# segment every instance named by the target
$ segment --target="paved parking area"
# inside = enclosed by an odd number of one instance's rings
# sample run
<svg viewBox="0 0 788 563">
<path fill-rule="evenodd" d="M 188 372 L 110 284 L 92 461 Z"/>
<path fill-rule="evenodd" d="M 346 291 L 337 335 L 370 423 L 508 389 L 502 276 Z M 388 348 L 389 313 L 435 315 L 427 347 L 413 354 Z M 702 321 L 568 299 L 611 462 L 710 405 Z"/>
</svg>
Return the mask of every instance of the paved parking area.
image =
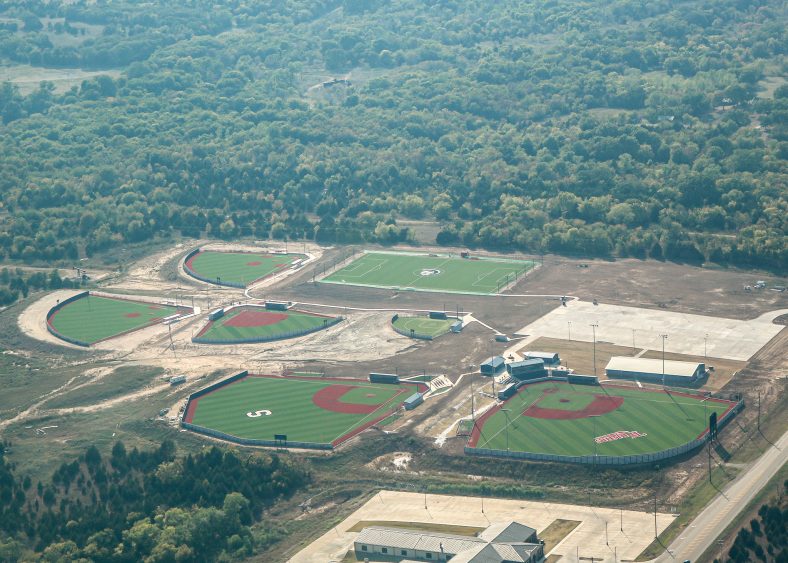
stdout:
<svg viewBox="0 0 788 563">
<path fill-rule="evenodd" d="M 430 494 L 426 496 L 418 493 L 382 491 L 342 522 L 290 559 L 292 563 L 339 562 L 352 547 L 357 533 L 346 531 L 360 521 L 390 521 L 449 524 L 466 526 L 485 527 L 497 522 L 514 520 L 535 528 L 538 534 L 558 518 L 582 522 L 549 552 L 563 557 L 561 562 L 572 563 L 580 561 L 612 562 L 634 560 L 654 539 L 654 513 L 649 513 L 614 509 L 517 500 L 488 499 Z M 672 522 L 677 515 L 658 513 L 657 527 L 659 534 Z"/>
<path fill-rule="evenodd" d="M 521 350 L 539 336 L 592 342 L 593 338 L 592 324 L 596 324 L 596 341 L 641 349 L 662 350 L 661 334 L 668 334 L 665 344 L 665 352 L 696 356 L 747 361 L 784 327 L 771 322 L 778 316 L 788 313 L 788 308 L 769 312 L 751 320 L 743 320 L 604 304 L 594 305 L 590 302 L 570 301 L 567 306 L 558 308 L 519 330 L 517 334 L 529 337 L 515 345 L 512 349 Z"/>
</svg>

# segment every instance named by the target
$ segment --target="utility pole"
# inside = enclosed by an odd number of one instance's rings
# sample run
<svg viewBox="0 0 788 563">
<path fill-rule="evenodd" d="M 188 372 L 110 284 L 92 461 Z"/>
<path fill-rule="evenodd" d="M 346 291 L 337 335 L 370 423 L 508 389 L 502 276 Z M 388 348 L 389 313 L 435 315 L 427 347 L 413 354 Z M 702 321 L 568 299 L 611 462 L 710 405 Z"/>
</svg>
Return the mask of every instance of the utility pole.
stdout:
<svg viewBox="0 0 788 563">
<path fill-rule="evenodd" d="M 620 512 L 620 531 L 624 532 L 623 531 L 623 510 L 621 507 Z"/>
<path fill-rule="evenodd" d="M 709 482 L 712 483 L 712 477 L 711 472 L 712 468 L 711 463 L 711 440 L 707 441 L 708 463 L 708 468 Z"/>
<path fill-rule="evenodd" d="M 608 530 L 608 523 L 609 522 L 605 521 L 605 529 L 606 545 L 610 546 L 609 545 Z"/>
<path fill-rule="evenodd" d="M 758 394 L 758 404 L 757 425 L 757 429 L 760 433 L 760 428 L 761 408 L 761 393 L 759 389 Z"/>
<path fill-rule="evenodd" d="M 655 539 L 659 538 L 658 537 L 657 522 L 657 495 L 655 490 L 654 495 L 654 527 Z"/>
<path fill-rule="evenodd" d="M 593 323 L 589 326 L 591 326 L 593 334 L 593 374 L 596 378 L 597 375 L 596 362 L 596 350 L 595 352 L 596 343 L 595 330 L 598 326 L 598 323 Z"/>
<path fill-rule="evenodd" d="M 637 355 L 636 354 L 635 335 L 635 329 L 632 329 L 632 338 L 633 352 L 633 356 Z"/>
<path fill-rule="evenodd" d="M 509 427 L 510 423 L 509 416 L 510 410 L 508 409 L 503 409 L 502 407 L 501 411 L 504 412 L 507 421 L 506 428 L 506 449 L 508 453 L 509 451 Z"/>
<path fill-rule="evenodd" d="M 665 386 L 665 341 L 669 336 L 666 334 L 660 334 L 660 338 L 662 339 L 662 381 L 663 389 Z"/>
<path fill-rule="evenodd" d="M 567 322 L 568 326 L 568 339 L 571 343 L 571 328 L 572 322 L 570 321 Z"/>
<path fill-rule="evenodd" d="M 708 362 L 707 361 L 707 345 L 708 333 L 706 333 L 704 337 L 704 361 Z"/>
</svg>

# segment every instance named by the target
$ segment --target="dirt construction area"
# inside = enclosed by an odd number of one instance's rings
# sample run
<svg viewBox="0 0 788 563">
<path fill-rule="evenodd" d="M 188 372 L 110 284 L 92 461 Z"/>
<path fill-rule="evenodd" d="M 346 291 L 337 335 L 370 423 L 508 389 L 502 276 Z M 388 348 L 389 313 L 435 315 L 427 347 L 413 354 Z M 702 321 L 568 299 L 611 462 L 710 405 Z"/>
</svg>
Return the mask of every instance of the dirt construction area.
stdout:
<svg viewBox="0 0 788 563">
<path fill-rule="evenodd" d="M 654 515 L 649 513 L 570 505 L 514 500 L 488 499 L 460 496 L 428 495 L 406 492 L 381 491 L 355 512 L 289 560 L 293 563 L 341 562 L 352 548 L 360 526 L 369 525 L 401 526 L 412 529 L 435 530 L 440 524 L 484 529 L 492 524 L 514 520 L 536 529 L 538 536 L 555 521 L 564 520 L 577 523 L 576 527 L 557 542 L 545 555 L 563 556 L 563 562 L 590 561 L 608 562 L 634 560 L 654 539 Z M 673 522 L 675 514 L 657 514 L 657 527 L 660 532 Z"/>
</svg>

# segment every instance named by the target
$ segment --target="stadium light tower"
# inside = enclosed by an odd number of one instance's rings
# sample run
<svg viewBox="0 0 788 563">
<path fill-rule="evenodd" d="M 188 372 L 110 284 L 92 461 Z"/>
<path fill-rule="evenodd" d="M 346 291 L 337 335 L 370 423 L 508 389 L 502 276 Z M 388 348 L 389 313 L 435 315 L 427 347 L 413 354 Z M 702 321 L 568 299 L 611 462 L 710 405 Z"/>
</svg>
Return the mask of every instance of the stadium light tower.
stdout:
<svg viewBox="0 0 788 563">
<path fill-rule="evenodd" d="M 568 339 L 571 343 L 571 329 L 572 321 L 569 321 L 567 322 L 568 326 Z"/>
<path fill-rule="evenodd" d="M 666 334 L 660 334 L 660 338 L 662 339 L 662 381 L 663 389 L 665 386 L 665 341 L 669 336 Z"/>
<path fill-rule="evenodd" d="M 707 362 L 707 347 L 708 333 L 706 333 L 704 337 L 704 361 Z"/>
<path fill-rule="evenodd" d="M 500 408 L 501 412 L 504 412 L 507 421 L 506 428 L 506 449 L 508 453 L 509 451 L 509 426 L 510 422 L 509 417 L 510 409 L 506 409 Z"/>
<path fill-rule="evenodd" d="M 593 374 L 596 378 L 597 375 L 596 362 L 596 344 L 595 329 L 598 328 L 598 323 L 593 323 L 589 326 L 591 326 L 593 334 Z"/>
</svg>

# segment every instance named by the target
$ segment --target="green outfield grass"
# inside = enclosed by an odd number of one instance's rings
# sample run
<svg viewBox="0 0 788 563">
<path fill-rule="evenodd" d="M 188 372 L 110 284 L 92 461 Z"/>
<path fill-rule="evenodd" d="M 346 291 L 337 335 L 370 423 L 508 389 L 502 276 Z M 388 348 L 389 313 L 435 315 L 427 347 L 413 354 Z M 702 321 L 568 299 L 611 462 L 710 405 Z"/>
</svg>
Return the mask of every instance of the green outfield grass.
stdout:
<svg viewBox="0 0 788 563">
<path fill-rule="evenodd" d="M 594 455 L 622 456 L 657 452 L 691 442 L 706 430 L 709 415 L 715 410 L 721 416 L 733 403 L 708 401 L 705 410 L 702 399 L 657 391 L 592 386 L 572 385 L 565 383 L 544 382 L 524 386 L 514 397 L 506 401 L 502 408 L 508 409 L 508 444 L 511 451 L 577 456 Z M 482 423 L 480 432 L 475 432 L 471 440 L 477 439 L 476 447 L 503 450 L 507 449 L 507 414 L 499 409 Z M 593 408 L 593 403 L 604 405 L 608 395 L 623 400 L 620 406 L 603 414 L 574 419 L 535 418 L 522 413 L 531 406 L 551 410 L 545 416 L 561 415 L 556 411 L 577 411 Z M 594 438 L 611 434 L 619 431 L 634 431 L 646 435 L 642 437 L 619 439 L 595 444 Z"/>
<path fill-rule="evenodd" d="M 326 444 L 338 441 L 369 423 L 389 414 L 417 389 L 412 385 L 396 385 L 374 384 L 358 380 L 331 380 L 316 378 L 281 378 L 250 376 L 209 393 L 191 403 L 185 420 L 199 426 L 219 431 L 239 438 L 265 440 L 273 440 L 275 434 L 287 434 L 288 440 Z M 330 411 L 317 404 L 320 400 L 315 393 L 334 393 L 336 408 L 352 410 L 353 405 L 359 405 L 371 412 L 359 413 Z M 262 410 L 270 411 L 270 415 L 251 417 L 246 414 Z"/>
<path fill-rule="evenodd" d="M 64 336 L 90 344 L 152 324 L 179 311 L 177 307 L 150 303 L 145 303 L 101 296 L 90 295 L 67 304 L 48 318 L 49 325 Z"/>
<path fill-rule="evenodd" d="M 335 317 L 329 317 L 312 313 L 292 310 L 284 311 L 267 310 L 261 307 L 236 307 L 217 320 L 209 322 L 195 337 L 195 341 L 203 340 L 234 341 L 256 339 L 271 339 L 288 334 L 318 329 L 330 325 L 335 321 Z"/>
<path fill-rule="evenodd" d="M 186 261 L 185 265 L 187 272 L 191 271 L 208 280 L 226 283 L 248 285 L 258 280 L 289 267 L 297 260 L 307 258 L 302 254 L 277 254 L 242 252 L 232 252 L 204 251 L 197 254 Z"/>
<path fill-rule="evenodd" d="M 432 319 L 423 316 L 417 317 L 399 316 L 392 324 L 397 328 L 408 333 L 413 330 L 415 334 L 429 336 L 434 338 L 448 332 L 451 326 L 457 319 Z"/>
<path fill-rule="evenodd" d="M 509 283 L 523 275 L 535 265 L 533 261 L 514 260 L 499 258 L 466 259 L 455 256 L 383 252 L 365 252 L 346 266 L 324 278 L 321 282 L 387 288 L 408 288 L 426 291 L 438 291 L 475 294 L 493 294 L 498 292 Z"/>
</svg>

